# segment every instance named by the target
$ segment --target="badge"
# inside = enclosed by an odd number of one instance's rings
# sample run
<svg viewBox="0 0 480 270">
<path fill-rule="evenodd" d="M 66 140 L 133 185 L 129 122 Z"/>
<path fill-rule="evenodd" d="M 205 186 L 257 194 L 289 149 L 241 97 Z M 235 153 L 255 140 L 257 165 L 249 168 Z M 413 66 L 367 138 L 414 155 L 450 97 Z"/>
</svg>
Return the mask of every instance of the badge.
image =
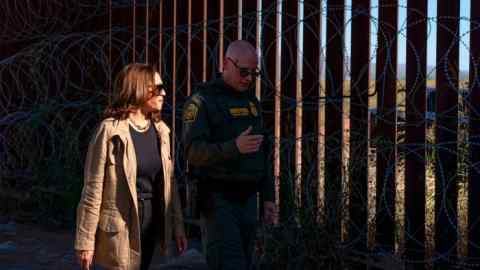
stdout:
<svg viewBox="0 0 480 270">
<path fill-rule="evenodd" d="M 254 103 L 250 102 L 249 105 L 250 103 L 250 110 L 252 115 L 256 117 L 257 115 L 258 117 L 258 112 L 256 107 Z"/>
<path fill-rule="evenodd" d="M 194 103 L 190 103 L 186 108 L 183 115 L 183 121 L 186 123 L 190 123 L 196 121 L 198 111 L 198 107 Z"/>
<path fill-rule="evenodd" d="M 249 111 L 248 108 L 236 107 L 238 108 L 230 108 L 229 110 L 230 114 L 234 117 L 242 117 L 247 116 L 249 115 Z"/>
</svg>

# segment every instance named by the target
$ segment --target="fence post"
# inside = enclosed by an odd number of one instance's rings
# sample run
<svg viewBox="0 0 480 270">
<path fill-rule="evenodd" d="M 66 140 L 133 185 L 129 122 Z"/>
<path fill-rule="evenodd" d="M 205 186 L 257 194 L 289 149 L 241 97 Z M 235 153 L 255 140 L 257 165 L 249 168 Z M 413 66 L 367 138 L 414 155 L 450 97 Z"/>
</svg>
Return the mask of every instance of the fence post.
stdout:
<svg viewBox="0 0 480 270">
<path fill-rule="evenodd" d="M 351 54 L 351 76 L 350 87 L 351 91 L 350 108 L 350 141 L 349 184 L 350 208 L 349 241 L 353 243 L 356 250 L 361 251 L 367 251 L 368 211 L 368 151 L 369 146 L 368 123 L 368 106 L 370 63 L 370 0 L 352 0 L 352 25 Z"/>
<path fill-rule="evenodd" d="M 224 52 L 230 43 L 238 39 L 238 28 L 240 27 L 238 18 L 239 8 L 238 2 L 242 0 L 224 0 L 224 11 L 223 26 L 224 40 L 223 38 L 224 44 Z"/>
<path fill-rule="evenodd" d="M 295 112 L 297 106 L 296 93 L 297 86 L 296 75 L 298 68 L 296 61 L 296 57 L 298 49 L 296 41 L 298 40 L 297 31 L 298 20 L 297 16 L 298 10 L 298 1 L 284 1 L 284 11 L 276 16 L 281 16 L 282 26 L 282 39 L 281 44 L 282 48 L 281 57 L 281 77 L 282 83 L 280 103 L 280 117 L 282 125 L 278 127 L 281 129 L 280 136 L 283 142 L 280 147 L 280 192 L 282 199 L 280 203 L 281 212 L 280 213 L 282 220 L 286 220 L 295 213 L 293 207 L 297 203 L 298 187 L 296 182 L 295 167 L 295 154 L 296 146 L 295 129 L 296 125 Z"/>
<path fill-rule="evenodd" d="M 458 86 L 459 42 L 459 14 L 460 0 L 451 0 L 449 1 L 439 1 L 437 9 L 437 56 L 436 89 L 437 117 L 436 130 L 436 149 L 437 153 L 436 160 L 435 213 L 436 220 L 435 233 L 435 243 L 437 255 L 443 258 L 436 263 L 444 266 L 457 258 L 456 252 L 457 242 L 457 182 L 458 178 L 457 167 L 458 102 Z"/>
<path fill-rule="evenodd" d="M 219 15 L 220 6 L 219 0 L 212 1 L 204 0 L 205 31 L 204 34 L 206 38 L 205 55 L 205 80 L 207 81 L 215 77 L 216 73 L 219 72 L 219 68 L 220 64 L 219 60 L 220 50 L 220 39 L 223 37 L 220 37 L 220 13 Z"/>
<path fill-rule="evenodd" d="M 342 165 L 343 157 L 342 153 L 343 135 L 343 94 L 344 72 L 343 73 L 344 60 L 344 0 L 330 0 L 327 4 L 327 31 L 326 78 L 326 87 L 325 130 L 325 200 L 327 228 L 332 238 L 340 241 L 342 209 Z"/>
<path fill-rule="evenodd" d="M 406 255 L 409 260 L 416 262 L 424 261 L 425 251 L 425 212 L 426 207 L 425 203 L 426 151 L 426 127 L 425 123 L 426 97 L 426 82 L 427 78 L 426 74 L 427 58 L 427 4 L 428 0 L 409 0 L 407 13 L 407 38 L 408 42 L 407 47 L 406 78 L 406 112 L 405 171 L 405 219 Z"/>
<path fill-rule="evenodd" d="M 376 143 L 377 166 L 376 209 L 376 241 L 378 246 L 386 251 L 393 252 L 395 245 L 395 194 L 396 190 L 395 185 L 397 165 L 396 162 L 397 155 L 396 134 L 396 111 L 397 55 L 397 44 L 398 4 L 397 0 L 380 0 L 379 13 L 379 24 L 377 57 L 376 80 L 378 128 L 378 137 Z"/>
<path fill-rule="evenodd" d="M 302 155 L 305 159 L 304 161 L 306 165 L 302 165 L 302 175 L 306 182 L 303 186 L 303 207 L 310 209 L 311 218 L 316 222 L 318 212 L 313 210 L 319 208 L 318 202 L 319 192 L 319 170 L 318 145 L 320 144 L 318 128 L 321 124 L 318 113 L 320 109 L 320 92 L 321 87 L 320 80 L 320 63 L 321 41 L 321 9 L 322 1 L 314 0 L 306 0 L 304 6 L 304 39 L 309 41 L 304 43 L 303 56 L 303 74 L 302 87 L 303 101 L 309 105 L 304 105 L 303 120 L 302 128 L 305 137 L 302 138 Z"/>
<path fill-rule="evenodd" d="M 260 14 L 257 14 L 258 1 L 262 2 L 260 1 L 262 0 L 257 0 L 253 1 L 243 1 L 242 4 L 242 39 L 248 41 L 253 44 L 255 44 L 256 38 L 256 28 L 257 16 Z"/>
<path fill-rule="evenodd" d="M 261 52 L 261 60 L 262 77 L 260 88 L 258 92 L 262 105 L 262 108 L 264 112 L 265 126 L 274 129 L 276 116 L 275 105 L 277 101 L 276 88 L 280 86 L 280 81 L 277 82 L 277 78 L 276 73 L 280 66 L 280 63 L 276 56 L 276 50 L 279 45 L 279 40 L 276 39 L 276 32 L 281 30 L 281 25 L 276 24 L 277 13 L 276 12 L 278 0 L 270 1 L 261 0 L 261 15 L 262 35 L 260 44 Z M 279 202 L 281 198 L 279 196 L 279 178 L 277 160 L 278 160 L 277 143 L 276 145 L 277 135 L 273 129 L 275 138 L 269 138 L 275 140 L 274 148 L 270 154 L 269 157 L 274 165 L 272 166 L 273 174 L 275 178 L 275 194 L 277 207 L 279 207 Z"/>
<path fill-rule="evenodd" d="M 480 112 L 477 107 L 480 102 L 480 31 L 479 27 L 480 23 L 480 1 L 471 1 L 470 44 L 470 93 L 468 101 L 470 125 L 469 134 L 469 151 L 470 163 L 468 187 L 469 190 L 468 195 L 468 215 L 469 227 L 468 256 L 470 260 L 475 263 L 480 263 L 480 208 L 477 207 L 480 196 Z"/>
</svg>

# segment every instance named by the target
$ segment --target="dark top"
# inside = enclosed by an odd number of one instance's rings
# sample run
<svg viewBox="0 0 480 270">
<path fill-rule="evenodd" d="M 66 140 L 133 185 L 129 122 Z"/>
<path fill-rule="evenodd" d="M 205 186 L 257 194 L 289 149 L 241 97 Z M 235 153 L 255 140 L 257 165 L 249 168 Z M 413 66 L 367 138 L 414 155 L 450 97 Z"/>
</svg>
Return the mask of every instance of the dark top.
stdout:
<svg viewBox="0 0 480 270">
<path fill-rule="evenodd" d="M 239 92 L 230 87 L 221 78 L 197 87 L 196 91 L 185 104 L 183 116 L 183 137 L 185 154 L 190 164 L 199 177 L 204 178 L 209 190 L 218 191 L 233 197 L 246 197 L 258 191 L 262 192 L 264 201 L 274 201 L 274 186 L 271 153 L 271 137 L 266 134 L 263 127 L 263 120 L 260 105 L 257 99 L 251 91 Z M 265 135 L 262 146 L 258 152 L 247 154 L 241 154 L 236 146 L 235 139 L 250 126 L 252 126 L 252 134 L 261 134 Z"/>
<path fill-rule="evenodd" d="M 143 195 L 148 198 L 148 194 L 152 194 L 152 196 L 156 196 L 158 191 L 156 187 L 163 186 L 163 170 L 160 153 L 160 146 L 157 134 L 152 122 L 148 130 L 144 132 L 139 132 L 130 126 L 130 131 L 135 150 L 137 162 L 137 179 L 136 183 L 137 193 L 137 198 Z M 156 182 L 161 180 L 162 182 Z"/>
</svg>

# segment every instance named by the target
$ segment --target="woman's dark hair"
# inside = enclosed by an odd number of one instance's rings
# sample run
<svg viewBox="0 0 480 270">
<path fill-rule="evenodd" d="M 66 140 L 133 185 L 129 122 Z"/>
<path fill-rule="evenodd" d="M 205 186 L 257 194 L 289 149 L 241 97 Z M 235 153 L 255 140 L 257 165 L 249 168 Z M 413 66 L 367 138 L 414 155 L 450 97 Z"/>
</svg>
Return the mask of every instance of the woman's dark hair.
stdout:
<svg viewBox="0 0 480 270">
<path fill-rule="evenodd" d="M 155 81 L 153 76 L 158 72 L 152 65 L 137 63 L 133 63 L 124 67 L 116 76 L 114 84 L 112 103 L 105 109 L 103 116 L 106 118 L 112 117 L 118 119 L 126 119 L 130 113 L 139 108 L 151 97 L 151 93 L 149 91 L 149 87 L 153 86 Z M 160 112 L 151 113 L 149 117 L 155 121 L 155 122 L 160 120 Z"/>
</svg>

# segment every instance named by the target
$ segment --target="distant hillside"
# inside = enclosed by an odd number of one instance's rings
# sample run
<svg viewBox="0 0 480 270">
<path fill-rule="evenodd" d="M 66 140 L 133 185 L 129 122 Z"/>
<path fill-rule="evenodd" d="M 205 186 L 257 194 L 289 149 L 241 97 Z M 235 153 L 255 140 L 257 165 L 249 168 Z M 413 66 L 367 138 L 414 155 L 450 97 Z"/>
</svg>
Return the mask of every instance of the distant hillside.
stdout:
<svg viewBox="0 0 480 270">
<path fill-rule="evenodd" d="M 406 76 L 406 65 L 404 64 L 400 64 L 397 71 L 398 73 L 398 77 L 400 80 L 404 80 Z M 429 80 L 434 80 L 436 77 L 436 67 L 434 66 L 428 66 L 427 69 L 427 76 Z M 462 80 L 468 80 L 469 75 L 468 72 L 468 71 L 461 70 L 459 73 L 459 79 Z"/>
<path fill-rule="evenodd" d="M 398 76 L 397 76 L 399 80 L 405 80 L 406 74 L 406 65 L 404 64 L 399 64 L 397 70 Z M 427 69 L 427 79 L 430 80 L 435 80 L 436 78 L 436 67 L 434 66 L 428 66 Z M 372 80 L 376 78 L 376 67 L 375 63 L 371 63 L 369 73 Z M 462 81 L 464 80 L 468 80 L 469 76 L 469 75 L 468 71 L 462 70 L 461 70 L 459 75 L 459 79 Z M 346 80 L 350 80 L 350 65 L 346 64 L 345 67 L 345 78 Z"/>
</svg>

